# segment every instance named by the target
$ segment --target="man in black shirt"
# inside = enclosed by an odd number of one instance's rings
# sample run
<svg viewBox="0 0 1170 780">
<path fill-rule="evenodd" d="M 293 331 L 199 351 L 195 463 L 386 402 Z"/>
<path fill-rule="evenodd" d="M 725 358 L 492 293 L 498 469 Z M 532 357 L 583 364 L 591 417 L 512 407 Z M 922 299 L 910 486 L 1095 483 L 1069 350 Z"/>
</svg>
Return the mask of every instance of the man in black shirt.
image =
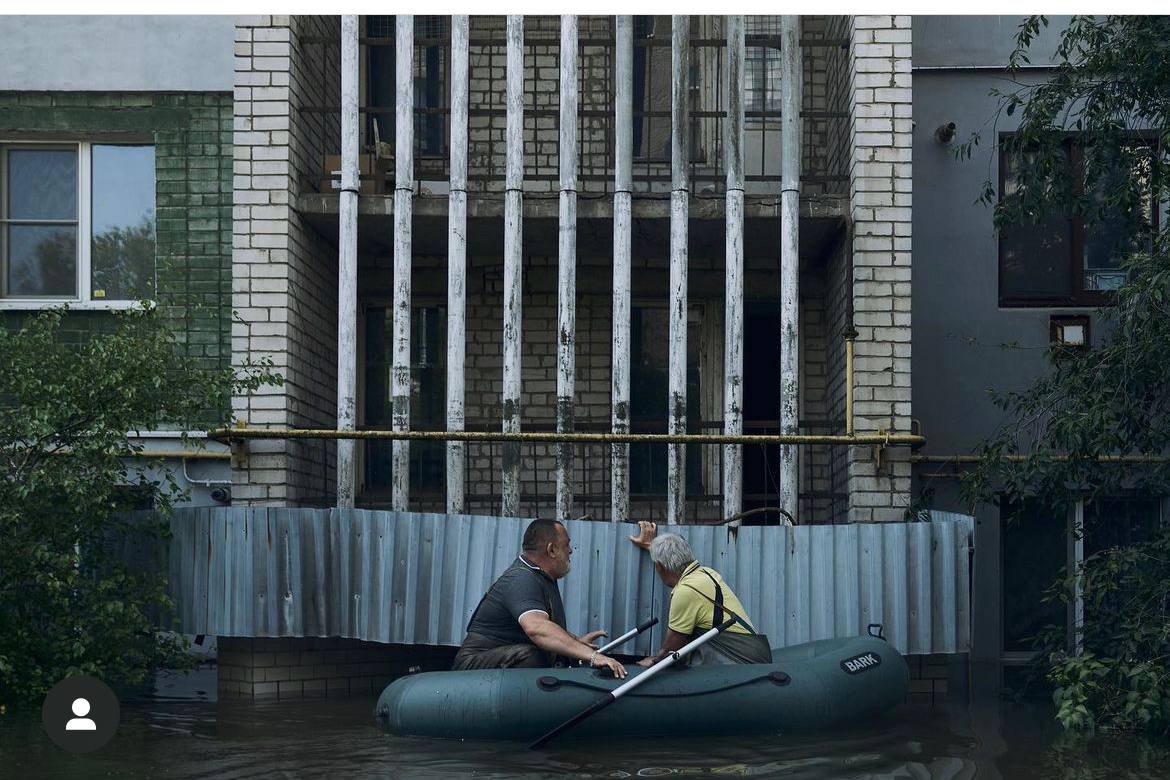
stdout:
<svg viewBox="0 0 1170 780">
<path fill-rule="evenodd" d="M 467 635 L 455 659 L 455 670 L 553 666 L 558 657 L 586 661 L 592 666 L 608 668 L 618 677 L 626 677 L 626 669 L 615 660 L 597 652 L 594 641 L 606 635 L 604 631 L 596 631 L 577 637 L 567 631 L 563 604 L 556 581 L 568 574 L 572 549 L 567 529 L 558 521 L 538 519 L 530 523 L 523 536 L 522 551 L 513 564 L 490 587 L 473 614 L 467 628 Z"/>
</svg>

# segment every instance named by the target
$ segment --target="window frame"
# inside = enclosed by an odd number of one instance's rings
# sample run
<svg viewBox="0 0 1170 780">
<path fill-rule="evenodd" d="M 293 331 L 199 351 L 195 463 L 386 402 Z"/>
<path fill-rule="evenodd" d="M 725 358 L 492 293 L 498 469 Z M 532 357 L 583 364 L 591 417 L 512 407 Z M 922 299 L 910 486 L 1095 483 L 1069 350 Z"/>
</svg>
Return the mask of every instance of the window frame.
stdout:
<svg viewBox="0 0 1170 780">
<path fill-rule="evenodd" d="M 770 131 L 778 128 L 781 120 L 779 104 L 774 109 L 769 107 L 769 92 L 768 88 L 769 62 L 774 59 L 778 61 L 782 56 L 779 46 L 773 46 L 767 39 L 779 37 L 780 31 L 771 27 L 779 23 L 764 20 L 778 20 L 782 17 L 771 15 L 749 16 L 744 18 L 744 26 L 746 41 L 743 68 L 745 78 L 744 93 L 745 125 L 749 130 L 760 131 Z M 758 92 L 751 87 L 752 68 L 759 68 L 761 88 Z M 759 106 L 752 106 L 754 95 L 759 95 L 760 101 Z M 780 99 L 777 92 L 774 102 L 779 103 Z M 751 115 L 758 112 L 764 115 Z"/>
<path fill-rule="evenodd" d="M 996 230 L 997 264 L 997 298 L 999 308 L 1009 309 L 1026 308 L 1098 308 L 1116 303 L 1116 290 L 1085 290 L 1084 245 L 1085 224 L 1082 217 L 1075 216 L 1068 219 L 1067 237 L 1071 292 L 1069 296 L 1037 297 L 1012 297 L 1005 292 L 1004 253 L 1004 238 L 1002 230 Z M 1083 187 L 1083 148 L 1080 133 L 1070 132 L 1065 134 L 1061 145 L 1066 147 L 1075 176 L 1075 184 L 1079 193 Z M 998 165 L 997 203 L 1001 203 L 1004 197 L 1007 173 L 1008 156 L 1004 148 L 1005 142 L 1017 134 L 1009 131 L 999 132 L 997 147 Z M 1157 154 L 1159 149 L 1157 139 L 1135 131 L 1133 141 L 1138 144 L 1148 144 Z M 1156 230 L 1160 224 L 1160 203 L 1155 190 L 1152 195 L 1151 219 Z"/>
<path fill-rule="evenodd" d="M 694 369 L 697 383 L 693 394 L 688 386 L 688 406 L 693 399 L 699 406 L 693 421 L 688 413 L 687 426 L 689 433 L 692 423 L 701 424 L 703 419 L 702 408 L 702 390 L 704 383 L 702 360 L 702 329 L 707 311 L 706 302 L 699 300 L 690 300 L 687 307 L 688 333 L 692 324 L 698 331 L 693 340 L 688 336 L 688 352 L 693 343 L 697 351 Z M 701 449 L 692 448 L 685 460 L 684 489 L 687 495 L 708 493 L 708 479 L 703 464 Z M 643 443 L 631 445 L 629 456 L 630 488 L 631 499 L 638 501 L 652 501 L 664 498 L 669 490 L 665 483 L 660 491 L 654 488 L 635 491 L 635 481 L 642 477 L 635 477 L 635 447 L 641 452 L 655 452 L 660 446 L 665 454 L 669 446 Z M 670 301 L 649 297 L 635 296 L 631 302 L 631 310 L 655 310 L 670 313 Z M 662 417 L 644 418 L 635 415 L 631 403 L 629 424 L 635 432 L 648 422 L 655 424 L 661 422 L 661 433 L 669 428 L 669 409 Z M 633 350 L 633 337 L 631 333 L 630 351 L 630 382 L 634 385 L 636 369 Z M 697 484 L 691 482 L 690 471 L 693 467 L 696 471 L 694 478 Z M 690 374 L 691 367 L 688 356 L 686 374 Z M 665 354 L 669 364 L 669 347 Z"/>
<path fill-rule="evenodd" d="M 1001 664 L 1015 666 L 1030 662 L 1037 656 L 1039 651 L 1031 649 L 1008 648 L 1005 602 L 1010 583 L 1006 579 L 1004 562 L 1006 551 L 1004 536 L 1004 524 L 1009 521 L 1005 518 L 1002 506 L 999 510 L 999 548 L 998 563 L 1000 582 L 998 628 L 998 650 Z M 1086 498 L 1080 497 L 1063 509 L 1065 515 L 1062 532 L 1064 544 L 1064 572 L 1074 572 L 1085 560 L 1085 534 L 1084 523 L 1087 515 Z M 1064 619 L 1069 651 L 1079 654 L 1082 650 L 1077 629 L 1084 624 L 1084 604 L 1082 583 L 1079 577 L 1074 582 L 1073 599 L 1066 605 Z M 1103 498 L 1107 500 L 1123 500 L 1127 499 L 1148 500 L 1155 505 L 1157 514 L 1156 525 L 1165 528 L 1170 522 L 1170 495 L 1150 495 L 1132 491 L 1124 491 Z"/>
<path fill-rule="evenodd" d="M 92 151 L 94 146 L 156 146 L 154 139 L 136 137 L 88 138 L 28 138 L 0 136 L 0 311 L 33 311 L 65 306 L 72 310 L 112 311 L 137 309 L 142 307 L 142 300 L 92 298 L 92 208 L 93 204 Z M 11 222 L 22 223 L 26 220 L 8 220 L 7 215 L 7 179 L 8 151 L 13 148 L 76 149 L 78 155 L 77 196 L 77 259 L 76 294 L 72 296 L 15 296 L 7 294 L 7 232 L 4 228 Z M 157 275 L 157 246 L 156 242 L 155 271 Z M 157 167 L 154 182 L 157 196 Z"/>
<path fill-rule="evenodd" d="M 370 398 L 369 374 L 370 368 L 368 336 L 370 310 L 383 309 L 387 312 L 386 324 L 392 328 L 393 297 L 379 292 L 359 302 L 358 339 L 357 343 L 358 365 L 357 405 L 359 430 L 389 430 L 393 427 L 389 423 L 375 424 L 370 421 L 368 405 Z M 441 346 L 438 353 L 443 355 L 442 388 L 440 405 L 444 411 L 440 427 L 445 426 L 446 382 L 446 336 L 447 299 L 439 296 L 419 295 L 411 299 L 412 324 L 411 333 L 411 376 L 414 383 L 416 365 L 412 354 L 419 334 L 414 318 L 421 309 L 437 309 L 444 319 L 439 331 Z M 388 500 L 391 492 L 389 484 L 375 484 L 370 471 L 372 446 L 379 443 L 375 440 L 365 440 L 358 449 L 358 499 L 367 503 L 379 504 Z M 438 486 L 420 489 L 415 476 L 417 461 L 424 448 L 411 446 L 410 451 L 411 501 L 444 501 L 448 487 L 444 468 Z M 412 417 L 417 408 L 412 390 Z M 445 447 L 445 442 L 437 442 L 438 446 Z M 422 440 L 423 445 L 436 444 Z M 388 367 L 392 361 L 388 360 L 384 365 Z M 393 357 L 387 352 L 388 359 Z"/>
<path fill-rule="evenodd" d="M 412 114 L 414 122 L 414 157 L 417 163 L 447 162 L 450 150 L 450 99 L 451 45 L 449 25 L 442 26 L 439 38 L 426 38 L 424 26 L 420 31 L 419 20 L 433 15 L 415 16 L 413 69 L 424 69 L 424 93 L 431 93 L 437 105 L 421 105 L 415 100 Z M 361 16 L 361 29 L 363 34 L 362 59 L 362 82 L 363 107 L 368 112 L 362 123 L 363 149 L 375 149 L 375 137 L 392 148 L 395 141 L 394 130 L 396 104 L 396 36 L 393 30 L 386 36 L 374 36 L 370 27 L 378 20 L 388 20 L 393 29 L 395 15 L 371 14 Z M 391 66 L 389 70 L 391 91 L 394 95 L 394 104 L 378 104 L 379 97 L 375 95 L 375 47 L 388 51 Z M 433 52 L 437 59 L 434 80 L 430 78 L 428 57 Z M 432 135 L 428 125 L 439 124 L 437 135 Z M 438 150 L 431 147 L 430 140 L 437 140 Z M 386 127 L 386 136 L 377 128 L 379 124 Z M 389 43 L 373 42 L 389 39 Z M 412 84 L 418 78 L 412 74 Z M 450 16 L 436 16 L 448 20 Z"/>
</svg>

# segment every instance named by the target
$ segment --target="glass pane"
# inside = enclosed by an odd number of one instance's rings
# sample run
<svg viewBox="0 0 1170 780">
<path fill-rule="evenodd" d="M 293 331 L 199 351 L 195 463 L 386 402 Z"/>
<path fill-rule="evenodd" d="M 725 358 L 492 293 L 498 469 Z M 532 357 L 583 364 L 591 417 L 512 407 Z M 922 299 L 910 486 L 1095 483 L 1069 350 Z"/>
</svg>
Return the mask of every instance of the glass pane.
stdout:
<svg viewBox="0 0 1170 780">
<path fill-rule="evenodd" d="M 411 355 L 411 428 L 417 430 L 439 430 L 445 428 L 446 410 L 446 334 L 445 309 L 438 307 L 416 307 L 412 312 Z M 445 485 L 445 442 L 435 440 L 412 442 L 410 460 L 412 493 L 442 493 Z"/>
<path fill-rule="evenodd" d="M 669 314 L 667 308 L 646 308 L 633 309 L 631 325 L 631 390 L 630 411 L 631 427 L 634 432 L 666 433 L 668 422 Z M 663 494 L 666 489 L 667 465 L 667 446 L 660 444 L 636 444 L 630 445 L 630 490 L 634 493 Z M 688 323 L 687 407 L 688 429 L 696 432 L 699 419 L 699 322 L 692 318 Z M 699 493 L 701 482 L 701 457 L 698 446 L 687 449 L 687 493 Z"/>
<path fill-rule="evenodd" d="M 1027 220 L 1011 224 L 1000 230 L 1000 283 L 1002 297 L 1009 299 L 1066 299 L 1072 296 L 1072 274 L 1070 238 L 1071 223 L 1064 215 L 1050 214 L 1035 222 Z M 1006 168 L 1003 190 L 1005 199 L 1014 197 L 1017 191 L 1016 174 L 1020 159 L 1013 155 Z"/>
<path fill-rule="evenodd" d="M 1042 602 L 1043 594 L 1061 575 L 1067 565 L 1068 554 L 1065 516 L 1036 504 L 1027 504 L 1021 507 L 1005 506 L 1002 511 L 1003 611 L 1003 650 L 1033 650 L 1032 640 L 1046 625 L 1064 625 L 1066 618 L 1064 605 Z"/>
<path fill-rule="evenodd" d="M 1084 538 L 1083 551 L 1085 557 L 1109 548 L 1124 547 L 1149 541 L 1161 525 L 1159 499 L 1146 497 L 1114 497 L 1100 499 L 1094 502 L 1086 502 L 1084 513 Z"/>
<path fill-rule="evenodd" d="M 1152 195 L 1150 185 L 1151 159 L 1139 151 L 1130 149 L 1126 153 L 1137 153 L 1133 156 L 1114 162 L 1107 173 L 1091 185 L 1091 195 L 1101 217 L 1086 221 L 1083 252 L 1084 286 L 1086 290 L 1116 290 L 1125 283 L 1126 273 L 1121 266 L 1122 260 L 1136 248 L 1134 238 L 1142 222 L 1149 224 L 1152 219 Z M 1131 163 L 1134 167 L 1128 174 L 1141 197 L 1141 204 L 1133 211 L 1118 203 L 1106 203 L 1110 193 L 1117 194 L 1125 184 L 1126 175 L 1122 170 Z"/>
<path fill-rule="evenodd" d="M 154 286 L 155 256 L 155 154 L 153 146 L 127 146 L 95 145 L 92 150 L 92 295 L 94 299 L 133 300 L 152 294 Z"/>
<path fill-rule="evenodd" d="M 1160 499 L 1147 497 L 1108 497 L 1084 503 L 1083 554 L 1086 559 L 1095 554 L 1108 549 L 1127 547 L 1151 541 L 1161 527 Z M 1087 598 L 1084 607 L 1087 620 L 1091 622 L 1098 606 L 1107 613 L 1116 613 L 1124 610 L 1128 601 L 1136 594 L 1130 589 L 1123 587 L 1097 602 L 1094 598 Z"/>
<path fill-rule="evenodd" d="M 378 139 L 384 143 L 393 144 L 395 139 L 395 118 L 392 110 L 395 106 L 395 49 L 393 43 L 380 43 L 366 46 L 368 61 L 368 106 L 372 108 L 391 109 L 390 113 L 381 113 L 371 114 L 371 133 L 376 132 Z M 366 17 L 367 33 L 369 37 L 393 40 L 396 36 L 395 16 L 371 16 Z M 372 135 L 368 140 L 371 144 L 374 139 Z"/>
<path fill-rule="evenodd" d="M 78 162 L 76 149 L 37 149 L 17 148 L 8 150 L 7 165 L 7 182 L 8 200 L 6 218 L 16 220 L 76 220 L 78 215 Z"/>
<path fill-rule="evenodd" d="M 8 261 L 6 295 L 15 296 L 76 297 L 77 259 L 77 229 L 75 225 L 8 225 L 7 230 Z"/>
<path fill-rule="evenodd" d="M 415 307 L 412 312 L 411 339 L 411 428 L 417 430 L 441 429 L 445 426 L 446 329 L 444 309 L 440 307 Z M 372 307 L 366 310 L 365 371 L 365 425 L 374 428 L 389 428 L 392 423 L 391 375 L 393 359 L 393 325 L 390 308 Z M 445 447 L 442 441 L 413 441 L 410 450 L 411 494 L 442 493 L 445 480 Z M 366 485 L 371 497 L 388 494 L 392 485 L 392 442 L 372 440 L 366 446 Z"/>
</svg>

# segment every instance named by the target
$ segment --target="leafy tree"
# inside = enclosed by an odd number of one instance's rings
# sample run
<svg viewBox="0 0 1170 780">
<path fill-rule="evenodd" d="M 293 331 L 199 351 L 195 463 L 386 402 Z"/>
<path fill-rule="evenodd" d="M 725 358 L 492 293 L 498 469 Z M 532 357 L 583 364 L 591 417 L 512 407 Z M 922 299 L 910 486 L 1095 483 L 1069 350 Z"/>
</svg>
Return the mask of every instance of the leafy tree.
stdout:
<svg viewBox="0 0 1170 780">
<path fill-rule="evenodd" d="M 141 683 L 155 667 L 182 664 L 185 647 L 174 635 L 158 632 L 158 619 L 168 611 L 164 576 L 153 560 L 166 533 L 165 514 L 183 491 L 162 462 L 152 471 L 132 467 L 125 456 L 143 449 L 126 441 L 127 432 L 162 429 L 191 430 L 225 422 L 231 392 L 247 392 L 280 381 L 267 360 L 236 374 L 229 369 L 207 370 L 185 355 L 165 321 L 147 305 L 138 310 L 109 315 L 107 331 L 89 334 L 79 345 L 67 332 L 72 318 L 63 308 L 39 313 L 20 325 L 0 329 L 0 705 L 37 703 L 51 685 L 71 674 L 90 673 L 112 682 Z M 158 512 L 133 514 L 125 511 L 145 502 Z M 221 410 L 209 420 L 207 409 Z"/>
<path fill-rule="evenodd" d="M 1060 34 L 1050 78 L 999 92 L 999 116 L 1019 115 L 1019 129 L 1001 149 L 1020 160 L 1016 189 L 998 196 L 991 182 L 984 184 L 983 201 L 994 203 L 997 228 L 1040 223 L 1056 215 L 1083 220 L 1088 241 L 1110 237 L 1109 251 L 1125 273 L 1125 281 L 1100 313 L 1098 343 L 1090 350 L 1050 349 L 1047 372 L 1026 390 L 994 396 L 1008 422 L 982 445 L 980 464 L 965 476 L 964 488 L 971 501 L 1040 500 L 1056 507 L 1131 491 L 1164 495 L 1170 487 L 1170 395 L 1166 388 L 1170 370 L 1170 262 L 1166 221 L 1153 220 L 1157 205 L 1167 201 L 1167 146 L 1170 134 L 1170 18 L 1153 16 L 1076 16 Z M 1047 636 L 1045 660 L 1049 678 L 1057 687 L 1058 720 L 1069 729 L 1142 728 L 1164 731 L 1170 726 L 1170 641 L 1166 611 L 1170 596 L 1170 535 L 1161 535 L 1152 541 L 1091 556 L 1051 596 L 1067 603 L 1081 586 L 1088 616 L 1069 647 L 1063 627 Z M 1029 16 L 1019 29 L 1009 68 L 1018 76 L 1048 19 Z M 978 139 L 973 137 L 958 153 L 969 157 Z"/>
</svg>

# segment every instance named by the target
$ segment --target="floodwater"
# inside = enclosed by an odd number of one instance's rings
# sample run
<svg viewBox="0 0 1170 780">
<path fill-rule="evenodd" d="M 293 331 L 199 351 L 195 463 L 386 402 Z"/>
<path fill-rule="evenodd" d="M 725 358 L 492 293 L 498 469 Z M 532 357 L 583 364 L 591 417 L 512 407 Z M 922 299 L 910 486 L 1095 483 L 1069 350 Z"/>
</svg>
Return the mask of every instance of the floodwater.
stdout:
<svg viewBox="0 0 1170 780">
<path fill-rule="evenodd" d="M 626 739 L 592 743 L 568 742 L 531 753 L 520 744 L 446 741 L 394 737 L 381 730 L 372 716 L 375 697 L 257 705 L 215 701 L 215 672 L 212 667 L 181 676 L 161 676 L 153 694 L 123 701 L 120 730 L 111 743 L 91 755 L 73 756 L 57 748 L 42 732 L 38 718 L 0 715 L 0 778 L 257 778 L 342 777 L 385 778 L 518 777 L 616 778 L 717 776 L 819 780 L 838 778 L 862 780 L 966 780 L 970 778 L 1011 778 L 1081 780 L 1125 778 L 1170 778 L 1170 745 L 1118 738 L 1079 742 L 1062 740 L 1048 712 L 1041 707 L 1001 704 L 973 711 L 964 706 L 921 703 L 904 704 L 882 720 L 831 733 L 682 741 Z"/>
</svg>

